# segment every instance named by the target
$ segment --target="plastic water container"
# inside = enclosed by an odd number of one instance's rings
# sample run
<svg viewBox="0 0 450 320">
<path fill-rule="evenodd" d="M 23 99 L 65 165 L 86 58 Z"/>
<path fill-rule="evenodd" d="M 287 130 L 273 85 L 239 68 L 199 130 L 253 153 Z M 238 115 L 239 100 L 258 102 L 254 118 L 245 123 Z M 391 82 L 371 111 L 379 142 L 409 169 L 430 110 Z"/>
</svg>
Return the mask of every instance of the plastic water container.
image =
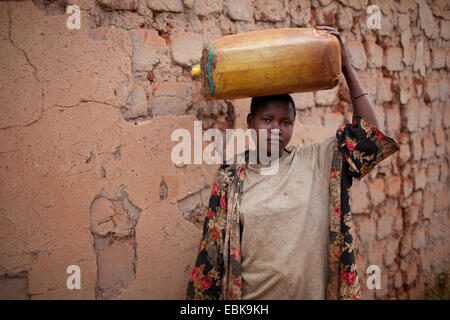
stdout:
<svg viewBox="0 0 450 320">
<path fill-rule="evenodd" d="M 224 37 L 211 42 L 203 47 L 200 65 L 194 66 L 191 71 L 193 76 L 201 76 L 204 96 L 208 99 L 232 99 L 259 96 L 330 89 L 338 85 L 341 68 L 341 51 L 338 39 L 325 31 L 311 28 L 279 28 L 273 29 L 252 31 Z"/>
</svg>

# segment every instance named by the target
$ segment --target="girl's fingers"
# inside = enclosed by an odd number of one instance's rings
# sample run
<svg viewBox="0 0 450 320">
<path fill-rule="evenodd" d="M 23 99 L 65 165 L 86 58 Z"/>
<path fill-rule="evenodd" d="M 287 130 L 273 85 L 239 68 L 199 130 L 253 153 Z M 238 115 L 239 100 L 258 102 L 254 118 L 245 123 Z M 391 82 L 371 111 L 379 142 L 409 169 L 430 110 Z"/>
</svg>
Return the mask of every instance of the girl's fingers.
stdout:
<svg viewBox="0 0 450 320">
<path fill-rule="evenodd" d="M 329 26 L 316 26 L 317 29 L 323 29 L 331 31 L 338 31 L 334 28 Z"/>
<path fill-rule="evenodd" d="M 345 41 L 341 34 L 334 28 L 327 26 L 316 26 L 317 29 L 321 29 L 326 31 L 331 34 L 337 37 L 340 42 L 345 43 Z"/>
</svg>

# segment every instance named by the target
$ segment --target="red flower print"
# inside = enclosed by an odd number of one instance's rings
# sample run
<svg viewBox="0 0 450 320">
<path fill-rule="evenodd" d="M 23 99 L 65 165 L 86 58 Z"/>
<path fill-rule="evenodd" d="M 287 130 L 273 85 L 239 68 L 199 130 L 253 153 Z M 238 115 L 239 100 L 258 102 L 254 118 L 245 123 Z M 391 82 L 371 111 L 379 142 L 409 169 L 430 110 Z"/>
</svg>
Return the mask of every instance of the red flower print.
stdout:
<svg viewBox="0 0 450 320">
<path fill-rule="evenodd" d="M 218 237 L 218 231 L 215 229 L 212 230 L 212 235 L 215 241 L 217 241 Z"/>
<path fill-rule="evenodd" d="M 354 282 L 356 277 L 356 273 L 355 271 L 345 272 L 343 268 L 342 267 L 340 274 L 340 278 L 342 281 L 345 277 L 346 283 L 346 285 L 349 286 L 353 285 Z"/>
<path fill-rule="evenodd" d="M 345 125 L 341 125 L 339 128 L 339 130 L 343 131 L 345 127 Z"/>
<path fill-rule="evenodd" d="M 354 150 L 356 146 L 356 143 L 349 138 L 350 137 L 345 137 L 346 139 L 346 144 L 347 148 L 350 152 Z"/>
<path fill-rule="evenodd" d="M 233 277 L 234 281 L 236 286 L 240 288 L 242 287 L 242 283 L 241 278 L 242 277 L 234 278 L 234 275 Z"/>
<path fill-rule="evenodd" d="M 234 297 L 232 291 L 230 291 L 228 295 L 228 299 L 230 300 L 234 300 Z"/>
<path fill-rule="evenodd" d="M 329 256 L 328 254 L 329 260 L 330 262 L 338 260 L 340 260 L 341 256 L 341 249 L 337 247 L 335 248 L 330 248 L 329 251 Z"/>
<path fill-rule="evenodd" d="M 371 128 L 372 132 L 375 132 L 376 138 L 378 140 L 387 140 L 386 136 L 377 129 L 376 127 L 372 126 Z"/>
<path fill-rule="evenodd" d="M 330 176 L 331 180 L 335 180 L 334 179 L 336 176 L 336 169 L 333 167 L 331 167 L 331 174 Z"/>
<path fill-rule="evenodd" d="M 341 258 L 342 252 L 341 248 L 337 247 L 335 250 L 335 256 L 339 259 Z"/>
<path fill-rule="evenodd" d="M 235 247 L 234 246 L 233 253 L 234 259 L 237 260 L 240 258 L 240 252 L 239 248 Z"/>
<path fill-rule="evenodd" d="M 341 203 L 338 203 L 338 205 L 336 205 L 334 209 L 334 213 L 336 216 L 336 217 L 340 218 L 341 216 Z"/>
<path fill-rule="evenodd" d="M 195 267 L 194 267 L 191 274 L 191 279 L 192 281 L 196 281 L 200 276 L 200 273 L 199 268 Z"/>
<path fill-rule="evenodd" d="M 241 166 L 238 171 L 238 178 L 241 178 L 246 169 L 246 168 L 245 166 Z"/>
<path fill-rule="evenodd" d="M 226 194 L 224 195 L 222 195 L 221 200 L 221 207 L 225 210 L 227 209 L 226 198 Z"/>
<path fill-rule="evenodd" d="M 209 220 L 210 219 L 211 220 L 213 216 L 213 213 L 211 209 L 209 209 L 207 215 Z"/>
<path fill-rule="evenodd" d="M 200 281 L 199 286 L 204 290 L 206 290 L 210 288 L 212 284 L 212 278 L 209 276 L 204 276 Z"/>
<path fill-rule="evenodd" d="M 355 280 L 356 274 L 353 270 L 352 272 L 347 272 L 345 273 L 345 277 L 347 285 L 348 286 L 354 285 L 353 284 Z"/>
<path fill-rule="evenodd" d="M 218 183 L 219 182 L 215 181 L 213 186 L 213 190 L 212 192 L 214 196 L 217 196 L 218 194 Z"/>
</svg>

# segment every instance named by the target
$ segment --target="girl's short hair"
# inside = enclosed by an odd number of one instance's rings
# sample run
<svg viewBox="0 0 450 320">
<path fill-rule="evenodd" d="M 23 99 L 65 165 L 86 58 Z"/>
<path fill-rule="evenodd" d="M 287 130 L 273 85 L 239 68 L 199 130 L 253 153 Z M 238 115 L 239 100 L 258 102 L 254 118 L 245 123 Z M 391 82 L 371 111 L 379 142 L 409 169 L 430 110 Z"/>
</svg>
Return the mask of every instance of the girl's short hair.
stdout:
<svg viewBox="0 0 450 320">
<path fill-rule="evenodd" d="M 250 114 L 254 114 L 256 113 L 258 108 L 262 103 L 275 100 L 276 101 L 284 101 L 288 102 L 290 106 L 292 106 L 294 113 L 294 119 L 296 116 L 296 109 L 294 101 L 290 95 L 288 94 L 280 94 L 278 95 L 260 96 L 256 97 L 252 97 L 250 110 Z"/>
</svg>

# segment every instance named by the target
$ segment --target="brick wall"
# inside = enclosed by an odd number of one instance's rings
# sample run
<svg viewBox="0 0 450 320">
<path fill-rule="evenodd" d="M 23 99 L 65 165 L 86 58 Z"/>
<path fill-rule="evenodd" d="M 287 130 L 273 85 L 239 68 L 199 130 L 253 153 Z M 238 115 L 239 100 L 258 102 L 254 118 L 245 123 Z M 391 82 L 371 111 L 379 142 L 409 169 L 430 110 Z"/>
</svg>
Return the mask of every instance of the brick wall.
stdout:
<svg viewBox="0 0 450 320">
<path fill-rule="evenodd" d="M 206 165 L 175 166 L 171 161 L 171 133 L 178 128 L 187 128 L 193 135 L 193 122 L 201 119 L 204 129 L 244 128 L 250 100 L 206 101 L 201 94 L 201 82 L 190 75 L 190 67 L 199 62 L 202 46 L 225 35 L 260 29 L 335 25 L 347 40 L 352 62 L 374 106 L 381 130 L 400 143 L 401 151 L 381 163 L 366 177 L 352 186 L 351 201 L 356 237 L 356 257 L 365 299 L 420 299 L 439 273 L 449 268 L 449 163 L 450 141 L 449 69 L 450 11 L 445 1 L 252 0 L 35 0 L 35 1 L 0 1 L 1 68 L 0 105 L 1 176 L 0 255 L 0 298 L 51 299 L 183 299 L 200 238 L 203 216 L 216 166 Z M 334 90 L 293 94 L 298 116 L 292 143 L 308 143 L 333 135 L 339 125 L 351 120 L 352 109 L 346 84 L 343 79 Z M 381 290 L 367 289 L 365 271 L 372 264 L 381 268 Z M 366 8 L 375 3 L 381 10 L 381 29 L 368 30 Z M 81 289 L 68 290 L 66 268 L 75 264 L 81 269 Z M 65 13 L 67 4 L 80 6 L 80 29 L 69 29 L 66 24 L 71 13 Z"/>
</svg>

